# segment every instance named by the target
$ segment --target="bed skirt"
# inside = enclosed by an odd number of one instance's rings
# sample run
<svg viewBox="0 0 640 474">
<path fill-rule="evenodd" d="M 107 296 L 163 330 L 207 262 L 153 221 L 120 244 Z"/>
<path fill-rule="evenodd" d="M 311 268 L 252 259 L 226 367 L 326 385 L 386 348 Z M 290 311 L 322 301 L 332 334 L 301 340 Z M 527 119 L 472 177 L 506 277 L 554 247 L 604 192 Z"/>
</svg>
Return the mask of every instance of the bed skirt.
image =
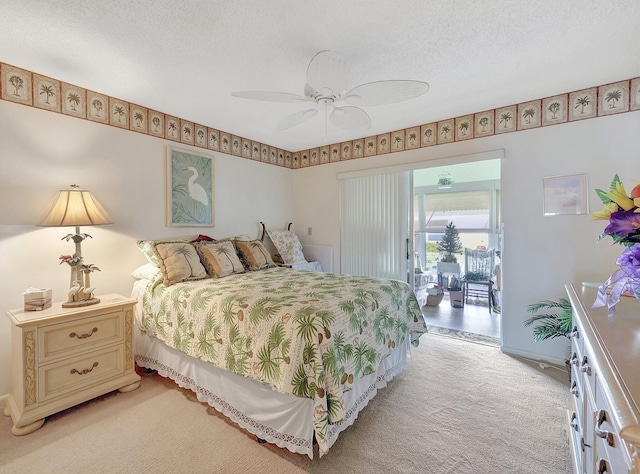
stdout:
<svg viewBox="0 0 640 474">
<path fill-rule="evenodd" d="M 181 353 L 143 332 L 136 325 L 134 337 L 134 350 L 136 362 L 139 366 L 155 370 L 162 376 L 170 378 L 181 387 L 192 390 L 200 402 L 207 403 L 241 427 L 259 438 L 295 453 L 306 454 L 312 459 L 314 455 L 313 432 L 313 401 L 277 392 L 270 387 L 257 381 L 237 375 Z M 345 418 L 339 423 L 330 425 L 327 437 L 328 446 L 333 445 L 340 433 L 353 424 L 359 413 L 377 393 L 378 389 L 385 387 L 390 380 L 404 370 L 410 347 L 408 336 L 403 343 L 381 363 L 376 372 L 363 377 L 354 383 L 352 389 L 344 394 Z"/>
</svg>

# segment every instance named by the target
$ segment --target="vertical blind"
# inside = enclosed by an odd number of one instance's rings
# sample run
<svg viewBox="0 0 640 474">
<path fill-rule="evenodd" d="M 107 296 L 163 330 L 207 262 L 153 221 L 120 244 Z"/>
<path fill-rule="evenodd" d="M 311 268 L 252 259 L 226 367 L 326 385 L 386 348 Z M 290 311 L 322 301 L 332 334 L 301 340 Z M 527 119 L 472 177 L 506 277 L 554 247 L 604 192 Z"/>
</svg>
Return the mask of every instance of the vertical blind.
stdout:
<svg viewBox="0 0 640 474">
<path fill-rule="evenodd" d="M 407 280 L 407 241 L 409 233 L 409 215 L 410 175 L 408 171 L 378 175 L 348 178 L 341 181 L 341 272 L 347 274 Z"/>
</svg>

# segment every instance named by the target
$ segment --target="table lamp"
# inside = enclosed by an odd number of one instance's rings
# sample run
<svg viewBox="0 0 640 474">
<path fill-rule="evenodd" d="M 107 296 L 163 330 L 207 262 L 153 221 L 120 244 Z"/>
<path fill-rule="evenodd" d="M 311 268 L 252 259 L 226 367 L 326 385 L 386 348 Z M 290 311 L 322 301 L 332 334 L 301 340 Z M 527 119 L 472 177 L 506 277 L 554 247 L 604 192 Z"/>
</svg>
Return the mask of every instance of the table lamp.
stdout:
<svg viewBox="0 0 640 474">
<path fill-rule="evenodd" d="M 62 240 L 72 240 L 75 244 L 75 253 L 71 255 L 64 255 L 60 257 L 61 263 L 67 263 L 71 269 L 70 287 L 67 301 L 61 305 L 66 308 L 92 305 L 101 301 L 93 295 L 94 288 L 90 286 L 90 273 L 100 269 L 94 265 L 84 263 L 81 251 L 81 242 L 91 236 L 87 234 L 80 233 L 80 226 L 91 225 L 104 225 L 113 223 L 102 206 L 89 191 L 81 190 L 78 185 L 72 184 L 69 189 L 59 191 L 45 217 L 38 225 L 44 227 L 54 227 L 75 226 L 75 233 L 66 235 Z"/>
</svg>

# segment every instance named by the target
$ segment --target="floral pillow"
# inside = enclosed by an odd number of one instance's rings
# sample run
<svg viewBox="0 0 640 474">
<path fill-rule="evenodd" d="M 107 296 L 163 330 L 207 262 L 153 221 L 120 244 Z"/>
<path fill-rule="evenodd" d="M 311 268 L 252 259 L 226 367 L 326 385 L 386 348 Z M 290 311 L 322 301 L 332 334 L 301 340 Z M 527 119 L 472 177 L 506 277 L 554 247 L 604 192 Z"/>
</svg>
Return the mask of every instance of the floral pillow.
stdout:
<svg viewBox="0 0 640 474">
<path fill-rule="evenodd" d="M 245 268 L 250 271 L 254 271 L 274 267 L 276 266 L 271 257 L 269 252 L 260 240 L 255 240 L 251 241 L 235 241 L 234 243 L 238 254 Z"/>
<path fill-rule="evenodd" d="M 209 276 L 220 278 L 237 273 L 244 273 L 245 269 L 238 257 L 233 242 L 228 241 L 222 242 L 202 242 L 196 245 L 196 249 L 205 268 Z"/>
<path fill-rule="evenodd" d="M 287 230 L 281 231 L 267 230 L 267 232 L 274 245 L 282 258 L 285 264 L 290 265 L 302 263 L 307 263 L 302 251 L 302 246 L 296 234 L 293 233 Z"/>
<path fill-rule="evenodd" d="M 163 283 L 170 285 L 174 283 L 185 281 L 202 279 L 207 277 L 206 271 L 194 246 L 188 242 L 163 242 L 155 244 L 154 248 L 157 256 L 161 262 L 160 269 L 163 275 Z"/>
</svg>

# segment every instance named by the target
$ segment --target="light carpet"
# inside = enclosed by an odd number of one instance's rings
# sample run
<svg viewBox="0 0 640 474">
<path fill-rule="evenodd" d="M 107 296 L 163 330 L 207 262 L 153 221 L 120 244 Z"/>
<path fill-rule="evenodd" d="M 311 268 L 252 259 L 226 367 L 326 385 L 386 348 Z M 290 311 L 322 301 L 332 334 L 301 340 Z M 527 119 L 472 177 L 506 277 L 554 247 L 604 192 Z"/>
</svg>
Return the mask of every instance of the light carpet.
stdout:
<svg viewBox="0 0 640 474">
<path fill-rule="evenodd" d="M 498 348 L 428 333 L 412 352 L 406 371 L 397 377 L 370 402 L 353 425 L 344 432 L 326 456 L 313 460 L 270 445 L 259 444 L 255 437 L 238 428 L 207 405 L 199 402 L 192 393 L 155 374 L 143 376 L 141 388 L 129 393 L 112 393 L 48 418 L 42 429 L 18 438 L 10 434 L 11 418 L 0 417 L 0 473 L 78 473 L 179 472 L 202 473 L 417 473 L 440 474 L 514 473 L 567 474 L 571 472 L 566 426 L 566 408 L 569 403 L 568 379 L 565 370 L 541 369 L 536 365 L 501 353 Z"/>
<path fill-rule="evenodd" d="M 444 335 L 476 343 L 489 345 L 498 347 L 500 344 L 500 339 L 486 335 L 468 332 L 456 329 L 427 325 L 428 331 L 433 334 Z"/>
</svg>

